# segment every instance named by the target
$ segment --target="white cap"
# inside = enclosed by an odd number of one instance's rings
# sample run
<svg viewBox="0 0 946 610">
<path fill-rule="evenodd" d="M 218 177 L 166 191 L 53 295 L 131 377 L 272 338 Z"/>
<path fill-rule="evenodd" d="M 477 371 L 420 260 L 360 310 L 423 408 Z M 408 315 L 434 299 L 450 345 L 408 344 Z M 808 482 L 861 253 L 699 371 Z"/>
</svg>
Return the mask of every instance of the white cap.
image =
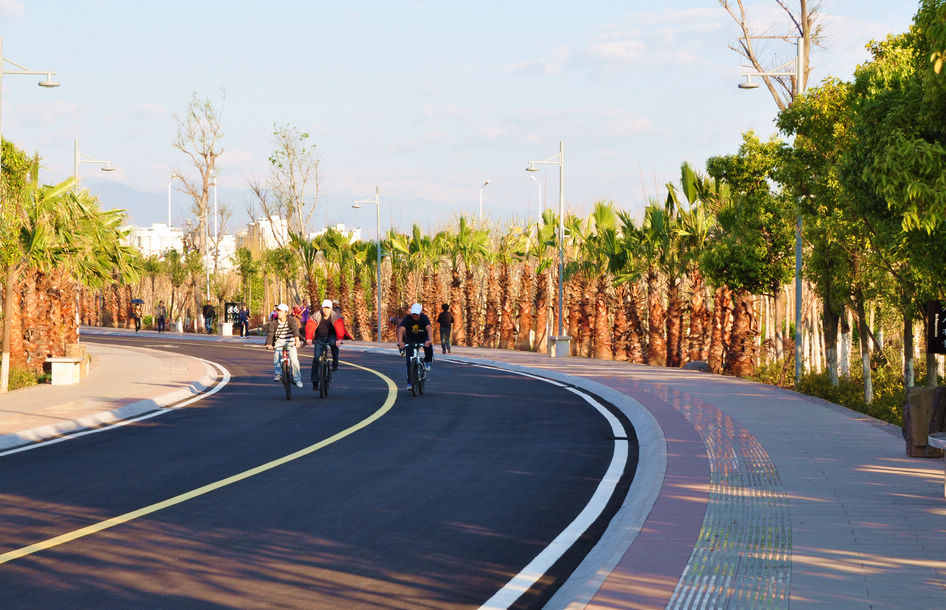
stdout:
<svg viewBox="0 0 946 610">
<path fill-rule="evenodd" d="M 333 303 L 331 299 L 326 299 L 322 301 L 321 306 L 322 307 L 329 307 L 329 308 L 333 307 Z"/>
<path fill-rule="evenodd" d="M 411 306 L 410 311 L 411 314 L 419 314 L 422 312 L 422 308 L 421 304 L 417 303 L 416 303 Z"/>
<path fill-rule="evenodd" d="M 284 303 L 280 303 L 277 307 L 278 310 L 289 312 L 289 306 Z"/>
</svg>

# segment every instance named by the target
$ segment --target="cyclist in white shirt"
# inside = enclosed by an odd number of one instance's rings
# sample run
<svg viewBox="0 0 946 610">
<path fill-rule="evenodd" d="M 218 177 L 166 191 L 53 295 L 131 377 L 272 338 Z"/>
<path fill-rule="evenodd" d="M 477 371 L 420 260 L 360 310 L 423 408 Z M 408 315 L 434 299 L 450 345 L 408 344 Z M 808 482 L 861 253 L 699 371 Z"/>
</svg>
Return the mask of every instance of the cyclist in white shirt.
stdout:
<svg viewBox="0 0 946 610">
<path fill-rule="evenodd" d="M 282 303 L 276 307 L 277 318 L 271 319 L 267 327 L 267 332 L 265 344 L 266 349 L 274 350 L 273 362 L 275 375 L 273 381 L 282 382 L 281 371 L 281 352 L 284 345 L 288 345 L 293 381 L 298 389 L 303 387 L 297 349 L 300 345 L 300 324 L 297 318 L 289 315 L 289 307 Z"/>
</svg>

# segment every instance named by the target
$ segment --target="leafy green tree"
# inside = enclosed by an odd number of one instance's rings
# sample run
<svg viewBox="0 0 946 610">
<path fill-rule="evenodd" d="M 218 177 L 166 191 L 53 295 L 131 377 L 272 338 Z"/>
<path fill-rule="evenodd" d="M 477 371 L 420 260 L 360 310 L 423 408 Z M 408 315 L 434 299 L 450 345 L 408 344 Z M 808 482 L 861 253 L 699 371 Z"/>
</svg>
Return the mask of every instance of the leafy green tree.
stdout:
<svg viewBox="0 0 946 610">
<path fill-rule="evenodd" d="M 725 182 L 731 190 L 731 201 L 718 212 L 718 225 L 714 238 L 701 259 L 701 266 L 714 284 L 729 286 L 737 296 L 732 335 L 726 361 L 726 370 L 740 376 L 751 375 L 753 368 L 755 322 L 751 302 L 751 294 L 765 293 L 774 295 L 792 275 L 794 237 L 793 232 L 794 205 L 787 194 L 773 192 L 771 185 L 775 179 L 781 142 L 774 138 L 762 143 L 752 132 L 747 132 L 737 155 L 709 158 L 707 165 L 708 174 L 718 182 Z"/>
<path fill-rule="evenodd" d="M 942 261 L 946 259 L 946 200 L 942 196 L 940 183 L 946 166 L 946 132 L 940 119 L 946 100 L 941 81 L 933 78 L 934 70 L 929 61 L 932 42 L 925 35 L 931 29 L 926 21 L 942 9 L 942 2 L 925 1 L 910 32 L 870 44 L 872 60 L 857 68 L 850 98 L 853 112 L 853 143 L 841 160 L 840 181 L 853 198 L 857 213 L 863 221 L 872 245 L 871 263 L 886 270 L 897 284 L 899 293 L 898 308 L 903 312 L 904 342 L 904 387 L 913 386 L 913 322 L 931 301 L 943 300 L 946 293 L 946 279 L 941 272 Z M 930 375 L 926 383 L 936 384 L 935 375 Z M 928 353 L 928 364 L 935 365 L 935 359 Z"/>
</svg>

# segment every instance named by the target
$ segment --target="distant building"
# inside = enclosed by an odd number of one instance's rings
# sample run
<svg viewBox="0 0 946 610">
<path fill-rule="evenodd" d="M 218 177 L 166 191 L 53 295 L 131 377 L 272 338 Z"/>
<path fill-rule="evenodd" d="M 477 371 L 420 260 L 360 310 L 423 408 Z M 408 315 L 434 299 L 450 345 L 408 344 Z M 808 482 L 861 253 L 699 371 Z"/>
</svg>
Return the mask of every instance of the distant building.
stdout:
<svg viewBox="0 0 946 610">
<path fill-rule="evenodd" d="M 282 244 L 288 243 L 289 239 L 288 223 L 280 217 L 269 217 L 267 218 L 259 218 L 250 223 L 242 230 L 237 233 L 235 239 L 235 248 L 245 248 L 251 252 L 254 258 L 259 258 L 265 250 L 278 248 Z"/>
<path fill-rule="evenodd" d="M 332 227 L 336 231 L 348 237 L 349 243 L 353 243 L 361 240 L 361 228 L 352 229 L 347 231 L 344 223 L 339 223 Z M 310 240 L 320 236 L 327 232 L 328 227 L 309 234 L 308 237 Z"/>
<path fill-rule="evenodd" d="M 156 223 L 148 227 L 125 227 L 131 231 L 123 241 L 124 245 L 135 248 L 145 256 L 155 255 L 161 258 L 169 249 L 174 249 L 180 252 L 183 250 L 183 229 L 175 227 L 170 227 L 163 223 Z"/>
<path fill-rule="evenodd" d="M 229 271 L 234 269 L 235 265 L 234 257 L 236 249 L 236 236 L 229 234 L 223 234 L 219 236 L 217 267 L 220 271 Z"/>
</svg>

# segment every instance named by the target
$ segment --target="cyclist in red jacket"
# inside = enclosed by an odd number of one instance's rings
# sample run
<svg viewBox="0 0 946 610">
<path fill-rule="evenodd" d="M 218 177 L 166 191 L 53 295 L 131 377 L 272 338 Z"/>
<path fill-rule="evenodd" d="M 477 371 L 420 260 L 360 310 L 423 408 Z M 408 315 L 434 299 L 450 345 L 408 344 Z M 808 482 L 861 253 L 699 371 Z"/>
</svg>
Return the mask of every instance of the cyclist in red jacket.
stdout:
<svg viewBox="0 0 946 610">
<path fill-rule="evenodd" d="M 313 389 L 318 389 L 318 357 L 324 344 L 331 348 L 332 358 L 332 367 L 333 371 L 338 369 L 338 343 L 347 338 L 351 338 L 346 331 L 343 320 L 339 314 L 333 310 L 333 304 L 330 299 L 326 299 L 322 302 L 320 310 L 309 316 L 305 326 L 305 335 L 307 343 L 312 343 L 314 338 L 316 358 L 313 359 L 311 374 Z"/>
</svg>

